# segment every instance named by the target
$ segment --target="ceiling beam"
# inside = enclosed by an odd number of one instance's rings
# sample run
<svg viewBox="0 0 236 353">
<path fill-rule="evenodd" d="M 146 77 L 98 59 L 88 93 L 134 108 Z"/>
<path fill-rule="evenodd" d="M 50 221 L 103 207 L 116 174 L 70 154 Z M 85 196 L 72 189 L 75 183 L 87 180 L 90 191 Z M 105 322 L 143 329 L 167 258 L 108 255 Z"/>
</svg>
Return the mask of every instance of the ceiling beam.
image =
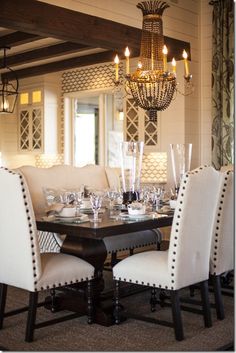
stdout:
<svg viewBox="0 0 236 353">
<path fill-rule="evenodd" d="M 71 42 L 112 50 L 121 50 L 128 45 L 131 50 L 139 50 L 141 38 L 141 30 L 133 27 L 112 21 L 82 13 L 34 0 L 0 0 L 0 26 L 9 28 L 45 37 L 52 37 Z M 169 40 L 176 43 L 175 47 L 181 52 L 185 48 L 190 55 L 190 47 L 189 43 L 165 37 L 165 43 L 168 46 Z M 174 55 L 178 61 L 179 52 Z"/>
<path fill-rule="evenodd" d="M 91 47 L 81 44 L 64 42 L 46 47 L 41 48 L 25 52 L 10 56 L 7 57 L 7 64 L 10 68 L 11 67 L 15 65 L 20 65 L 29 63 L 41 60 L 49 59 L 50 58 L 73 53 L 80 52 L 87 49 L 91 49 Z M 0 67 L 3 67 L 3 59 L 0 59 Z"/>
<path fill-rule="evenodd" d="M 18 31 L 17 32 L 11 33 L 0 37 L 0 48 L 5 47 L 13 47 L 18 46 L 23 44 L 41 39 L 42 39 L 42 37 L 38 35 L 30 33 L 26 33 Z"/>
<path fill-rule="evenodd" d="M 62 71 L 74 68 L 92 65 L 105 62 L 111 62 L 114 58 L 114 51 L 105 51 L 107 52 L 102 52 L 94 54 L 77 57 L 64 60 L 32 67 L 27 68 L 18 70 L 14 70 L 14 72 L 19 79 L 41 75 L 54 72 Z M 6 77 L 10 80 L 16 77 L 11 73 L 6 73 L 8 74 L 3 73 L 2 76 L 3 78 Z"/>
</svg>

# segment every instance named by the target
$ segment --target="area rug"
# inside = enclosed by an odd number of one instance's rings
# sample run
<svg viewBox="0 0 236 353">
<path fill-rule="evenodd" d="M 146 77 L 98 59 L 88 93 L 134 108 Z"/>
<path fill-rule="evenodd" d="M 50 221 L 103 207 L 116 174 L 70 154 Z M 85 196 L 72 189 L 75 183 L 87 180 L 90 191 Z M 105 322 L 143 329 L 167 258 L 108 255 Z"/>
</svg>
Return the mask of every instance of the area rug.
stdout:
<svg viewBox="0 0 236 353">
<path fill-rule="evenodd" d="M 202 316 L 187 312 L 182 312 L 185 338 L 182 342 L 177 342 L 175 339 L 173 329 L 133 319 L 129 319 L 117 326 L 105 327 L 95 324 L 87 326 L 86 317 L 77 318 L 70 321 L 39 329 L 35 331 L 35 340 L 31 343 L 24 342 L 24 338 L 26 322 L 26 313 L 19 314 L 13 317 L 6 318 L 4 322 L 4 329 L 0 331 L 0 346 L 10 351 L 81 351 L 85 352 L 90 351 L 128 351 L 132 352 L 139 351 L 153 351 L 157 352 L 174 351 L 213 351 L 222 350 L 222 347 L 232 346 L 234 338 L 234 298 L 225 296 L 224 299 L 226 318 L 222 321 L 216 320 L 215 310 L 212 309 L 213 326 L 210 328 L 204 328 Z M 148 291 L 136 294 L 122 299 L 122 304 L 132 312 L 148 315 L 163 320 L 171 320 L 171 311 L 169 307 L 162 308 L 158 305 L 155 313 L 150 313 L 150 308 L 149 304 L 150 294 Z M 11 309 L 23 306 L 27 303 L 28 294 L 24 291 L 9 286 L 7 304 L 7 309 Z M 53 314 L 49 311 L 43 308 L 38 308 L 37 321 L 54 318 L 62 313 Z"/>
</svg>

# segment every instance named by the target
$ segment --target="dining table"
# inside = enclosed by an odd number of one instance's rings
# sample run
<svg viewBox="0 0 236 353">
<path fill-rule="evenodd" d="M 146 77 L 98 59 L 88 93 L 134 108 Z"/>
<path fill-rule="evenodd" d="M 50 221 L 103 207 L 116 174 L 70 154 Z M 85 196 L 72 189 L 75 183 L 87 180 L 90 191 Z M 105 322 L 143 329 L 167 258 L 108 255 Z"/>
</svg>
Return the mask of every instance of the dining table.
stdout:
<svg viewBox="0 0 236 353">
<path fill-rule="evenodd" d="M 135 217 L 130 218 L 126 216 L 110 217 L 109 210 L 107 210 L 102 214 L 100 222 L 93 222 L 91 218 L 86 221 L 69 221 L 51 217 L 45 217 L 45 215 L 40 215 L 36 217 L 36 225 L 38 230 L 41 231 L 66 235 L 60 250 L 61 253 L 77 256 L 93 265 L 95 269 L 94 292 L 95 314 L 95 322 L 105 326 L 109 326 L 113 324 L 113 319 L 110 307 L 105 309 L 102 303 L 101 299 L 104 288 L 103 272 L 105 262 L 107 258 L 107 251 L 104 242 L 104 237 L 114 237 L 123 234 L 132 237 L 132 233 L 144 230 L 148 230 L 171 226 L 173 219 L 173 214 L 163 214 L 153 213 L 145 218 Z M 58 310 L 63 310 L 65 309 L 78 312 L 82 314 L 86 313 L 85 302 L 82 306 L 75 295 L 76 289 L 81 288 L 80 284 L 75 285 L 69 285 L 66 295 L 58 294 L 57 303 Z"/>
</svg>

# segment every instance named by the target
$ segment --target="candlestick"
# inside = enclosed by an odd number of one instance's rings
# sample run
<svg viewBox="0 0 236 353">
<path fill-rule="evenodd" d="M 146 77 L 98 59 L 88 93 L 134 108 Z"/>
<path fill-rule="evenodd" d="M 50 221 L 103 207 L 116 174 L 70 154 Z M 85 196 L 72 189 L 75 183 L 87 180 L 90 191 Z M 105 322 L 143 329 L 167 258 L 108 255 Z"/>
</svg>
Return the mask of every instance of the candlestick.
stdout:
<svg viewBox="0 0 236 353">
<path fill-rule="evenodd" d="M 184 49 L 183 54 L 184 55 L 182 55 L 184 59 L 185 71 L 185 76 L 188 77 L 189 75 L 189 73 L 188 60 L 187 61 L 188 55 L 187 53 Z"/>
<path fill-rule="evenodd" d="M 168 50 L 165 44 L 162 51 L 163 53 L 163 69 L 165 73 L 167 70 L 167 58 Z"/>
<path fill-rule="evenodd" d="M 115 66 L 115 81 L 118 82 L 119 80 L 119 59 L 118 55 L 116 55 L 114 60 Z"/>
<path fill-rule="evenodd" d="M 127 46 L 125 50 L 126 64 L 126 74 L 129 75 L 130 73 L 130 69 L 129 65 L 130 67 L 129 62 L 130 52 L 128 47 Z"/>
<path fill-rule="evenodd" d="M 176 61 L 174 57 L 172 60 L 172 67 L 173 73 L 176 73 Z"/>
</svg>

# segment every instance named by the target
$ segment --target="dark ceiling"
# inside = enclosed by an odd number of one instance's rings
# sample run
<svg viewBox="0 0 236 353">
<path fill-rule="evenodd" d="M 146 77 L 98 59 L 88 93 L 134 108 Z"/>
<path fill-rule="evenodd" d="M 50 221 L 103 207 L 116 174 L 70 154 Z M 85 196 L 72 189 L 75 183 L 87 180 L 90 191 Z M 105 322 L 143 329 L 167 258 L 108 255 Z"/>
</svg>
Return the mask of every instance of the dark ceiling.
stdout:
<svg viewBox="0 0 236 353">
<path fill-rule="evenodd" d="M 0 0 L 0 47 L 6 46 L 11 48 L 7 53 L 7 64 L 14 69 L 19 79 L 32 76 L 42 75 L 47 73 L 60 71 L 83 66 L 112 61 L 117 51 L 122 58 L 124 48 L 128 45 L 131 50 L 131 56 L 136 58 L 139 54 L 139 49 L 141 37 L 141 30 L 136 28 L 108 20 L 34 0 Z M 169 49 L 168 57 L 171 59 L 174 55 L 177 60 L 182 60 L 182 51 L 185 47 L 190 56 L 190 44 L 173 38 L 165 37 L 165 42 Z M 0 58 L 0 66 L 3 67 L 3 60 Z"/>
</svg>

